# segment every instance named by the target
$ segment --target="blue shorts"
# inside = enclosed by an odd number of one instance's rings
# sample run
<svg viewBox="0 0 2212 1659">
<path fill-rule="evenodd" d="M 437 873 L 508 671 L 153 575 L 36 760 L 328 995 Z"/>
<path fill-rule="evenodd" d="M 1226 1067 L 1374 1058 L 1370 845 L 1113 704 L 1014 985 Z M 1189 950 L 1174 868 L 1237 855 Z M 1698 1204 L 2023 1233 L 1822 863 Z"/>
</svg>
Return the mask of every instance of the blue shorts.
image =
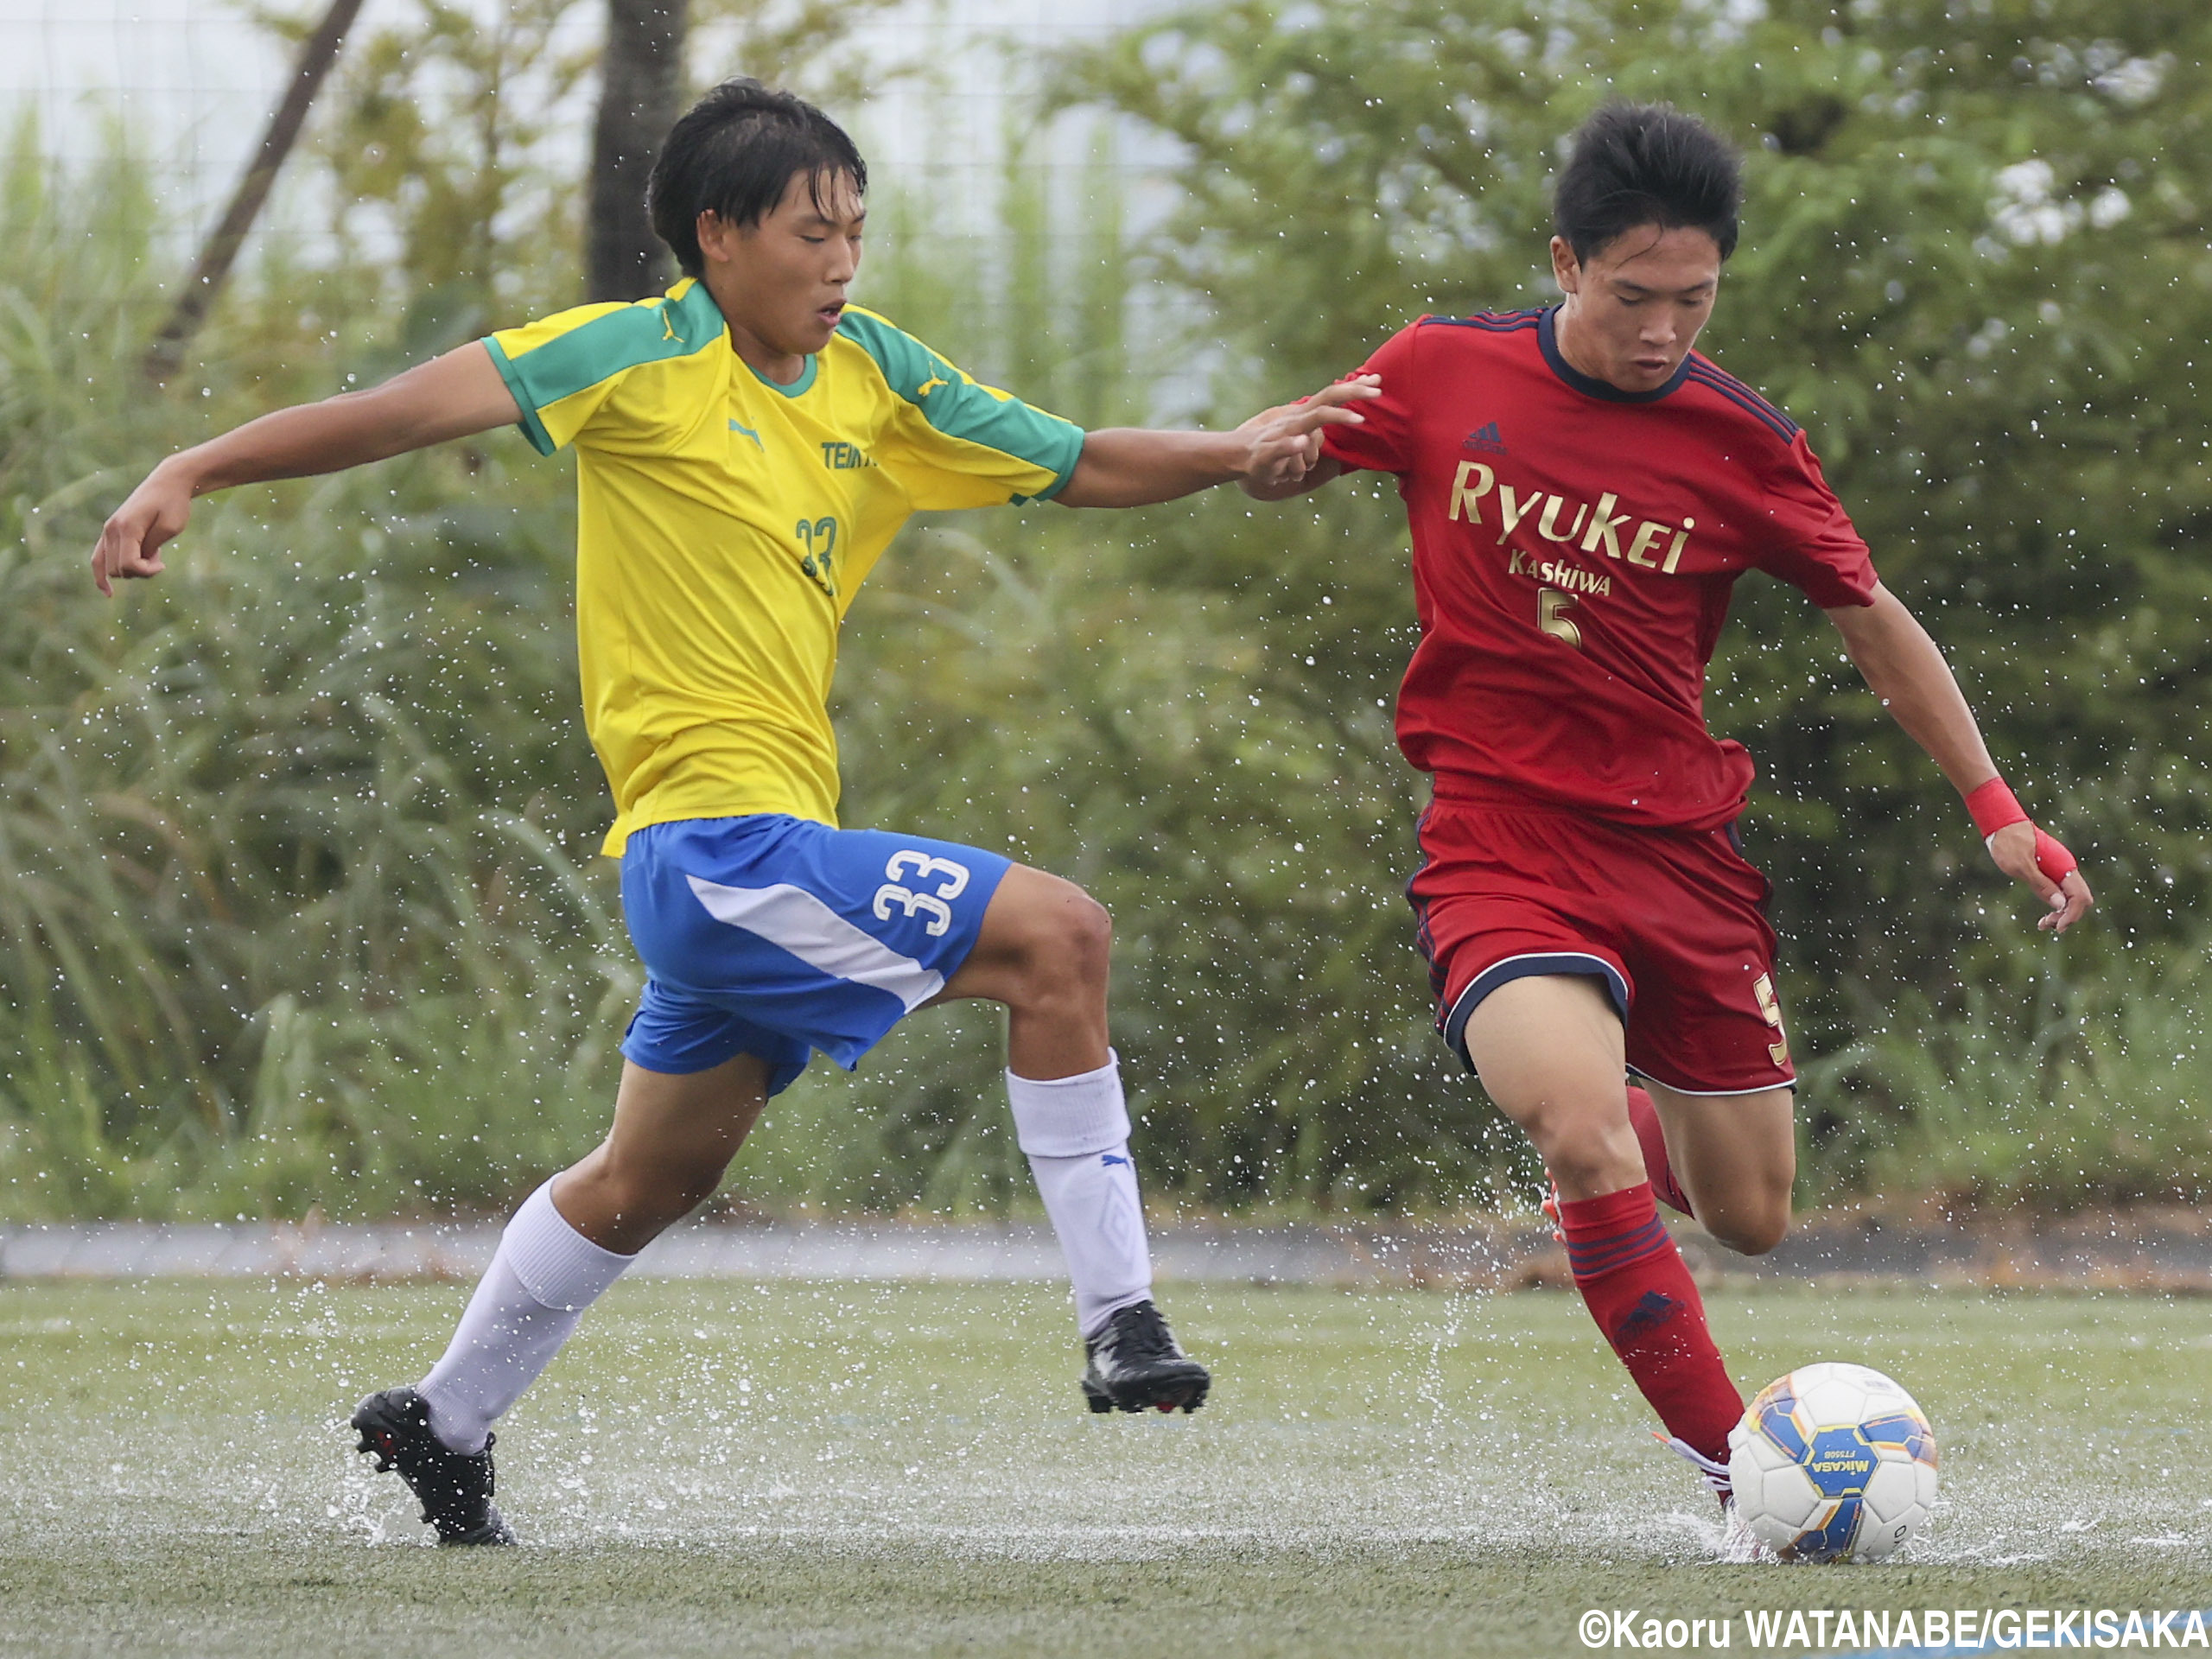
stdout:
<svg viewBox="0 0 2212 1659">
<path fill-rule="evenodd" d="M 1001 855 L 961 845 L 872 830 L 842 830 L 785 815 L 756 815 L 651 824 L 629 836 L 621 861 L 625 920 L 650 977 L 621 1048 L 627 1058 L 649 1071 L 680 1074 L 704 1071 L 747 1052 L 770 1062 L 772 1096 L 797 1078 L 817 1048 L 849 1070 L 906 1014 L 940 992 L 973 950 L 988 902 L 1011 862 Z"/>
</svg>

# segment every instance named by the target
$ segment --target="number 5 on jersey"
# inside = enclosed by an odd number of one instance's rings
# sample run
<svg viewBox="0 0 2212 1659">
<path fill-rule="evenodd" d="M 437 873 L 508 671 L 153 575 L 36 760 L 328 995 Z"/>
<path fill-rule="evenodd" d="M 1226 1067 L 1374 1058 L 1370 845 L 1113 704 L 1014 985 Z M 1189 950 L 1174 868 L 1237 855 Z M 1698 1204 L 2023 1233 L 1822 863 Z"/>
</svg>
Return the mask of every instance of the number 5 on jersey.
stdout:
<svg viewBox="0 0 2212 1659">
<path fill-rule="evenodd" d="M 1560 639 L 1571 647 L 1580 649 L 1582 643 L 1581 632 L 1576 624 L 1564 614 L 1576 604 L 1576 596 L 1549 588 L 1538 589 L 1538 626 L 1542 632 Z"/>
<path fill-rule="evenodd" d="M 1761 1015 L 1775 1033 L 1776 1040 L 1768 1046 L 1770 1058 L 1777 1067 L 1788 1065 L 1789 1058 L 1788 1043 L 1782 1014 L 1770 977 L 1762 973 L 1755 979 L 1753 988 Z"/>
</svg>

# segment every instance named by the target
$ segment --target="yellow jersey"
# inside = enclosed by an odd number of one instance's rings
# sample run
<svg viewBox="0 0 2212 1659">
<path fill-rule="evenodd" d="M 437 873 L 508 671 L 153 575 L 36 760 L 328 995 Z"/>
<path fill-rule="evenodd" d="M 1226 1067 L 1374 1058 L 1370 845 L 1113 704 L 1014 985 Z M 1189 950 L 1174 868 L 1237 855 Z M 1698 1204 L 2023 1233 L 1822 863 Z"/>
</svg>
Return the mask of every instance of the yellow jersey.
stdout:
<svg viewBox="0 0 2212 1659">
<path fill-rule="evenodd" d="M 840 781 L 828 706 L 840 626 L 855 589 L 912 512 L 1049 498 L 1066 484 L 1082 452 L 1083 429 L 979 383 L 879 316 L 849 305 L 831 340 L 788 386 L 766 380 L 739 357 L 707 288 L 688 277 L 655 300 L 585 306 L 487 337 L 485 343 L 522 412 L 521 430 L 542 454 L 573 442 L 578 454 L 577 623 L 586 726 L 613 790 L 618 814 L 602 850 L 619 856 L 632 832 L 651 823 L 780 812 L 834 825 Z"/>
</svg>

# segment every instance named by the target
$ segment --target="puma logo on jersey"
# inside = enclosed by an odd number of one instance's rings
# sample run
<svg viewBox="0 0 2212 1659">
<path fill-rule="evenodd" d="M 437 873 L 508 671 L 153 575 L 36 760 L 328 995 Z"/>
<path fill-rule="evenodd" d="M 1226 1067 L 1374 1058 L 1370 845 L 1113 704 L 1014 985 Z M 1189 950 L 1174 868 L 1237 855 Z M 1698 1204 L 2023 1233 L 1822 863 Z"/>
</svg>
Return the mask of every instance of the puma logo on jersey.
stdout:
<svg viewBox="0 0 2212 1659">
<path fill-rule="evenodd" d="M 735 418 L 729 418 L 728 423 L 729 430 L 741 434 L 753 441 L 756 446 L 765 451 L 765 446 L 758 432 L 741 424 Z"/>
<path fill-rule="evenodd" d="M 1459 462 L 1450 493 L 1448 518 L 1484 525 L 1481 503 L 1489 499 L 1497 514 L 1497 539 L 1501 545 L 1533 514 L 1536 533 L 1550 543 L 1578 545 L 1584 553 L 1599 553 L 1638 567 L 1669 574 L 1676 571 L 1696 519 L 1686 517 L 1679 527 L 1664 520 L 1638 518 L 1634 512 L 1620 512 L 1618 495 L 1606 491 L 1594 506 L 1538 489 L 1523 493 L 1512 484 L 1501 481 L 1493 467 L 1479 461 Z"/>
</svg>

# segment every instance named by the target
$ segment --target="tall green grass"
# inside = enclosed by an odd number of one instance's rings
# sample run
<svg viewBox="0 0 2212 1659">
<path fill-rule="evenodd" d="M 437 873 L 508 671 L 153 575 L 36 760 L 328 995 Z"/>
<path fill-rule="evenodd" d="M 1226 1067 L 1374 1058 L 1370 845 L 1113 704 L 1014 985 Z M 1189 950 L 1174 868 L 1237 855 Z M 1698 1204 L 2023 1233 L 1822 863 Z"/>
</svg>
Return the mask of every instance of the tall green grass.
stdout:
<svg viewBox="0 0 2212 1659">
<path fill-rule="evenodd" d="M 2050 1213 L 2091 1205 L 2201 1203 L 2212 1186 L 2212 1095 L 2206 1075 L 2212 970 L 2202 949 L 2148 954 L 2130 970 L 2071 983 L 2048 973 L 2015 994 L 1999 984 L 1970 984 L 1948 1010 L 1910 992 L 1862 1039 L 1808 1068 L 1815 1098 L 1846 1101 L 1855 1109 L 1827 1117 L 1820 1171 L 1872 1192 L 1932 1199 L 1954 1211 L 2025 1208 Z"/>
<path fill-rule="evenodd" d="M 4 432 L 0 568 L 0 1211 L 21 1215 L 351 1211 L 490 1202 L 574 1143 L 600 1112 L 610 1077 L 607 1026 L 637 985 L 604 872 L 582 855 L 594 817 L 575 720 L 565 579 L 567 509 L 558 468 L 510 471 L 515 442 L 202 501 L 165 577 L 102 604 L 84 565 L 101 518 L 161 454 L 271 404 L 342 384 L 349 355 L 375 346 L 373 319 L 344 318 L 345 281 L 274 266 L 205 345 L 215 372 L 165 398 L 139 380 L 135 362 L 160 308 L 155 217 L 126 151 L 91 178 L 56 179 L 24 135 L 10 156 L 0 223 L 12 255 L 0 278 L 0 430 Z"/>
</svg>

